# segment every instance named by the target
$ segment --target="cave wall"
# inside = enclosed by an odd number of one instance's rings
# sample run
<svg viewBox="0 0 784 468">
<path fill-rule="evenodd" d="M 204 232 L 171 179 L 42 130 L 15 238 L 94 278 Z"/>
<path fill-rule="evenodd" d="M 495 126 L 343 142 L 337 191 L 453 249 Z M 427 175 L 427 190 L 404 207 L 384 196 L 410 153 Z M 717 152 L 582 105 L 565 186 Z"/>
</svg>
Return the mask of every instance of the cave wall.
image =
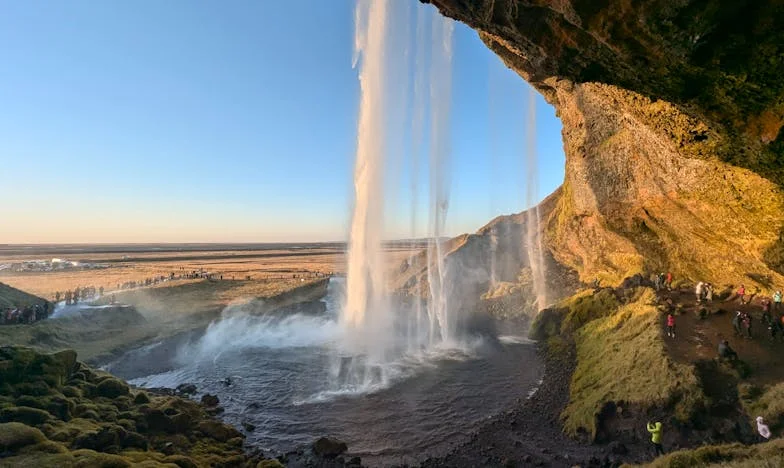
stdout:
<svg viewBox="0 0 784 468">
<path fill-rule="evenodd" d="M 468 24 L 503 61 L 537 89 L 555 107 L 563 125 L 566 173 L 563 187 L 542 210 L 547 244 L 556 263 L 577 273 L 585 283 L 597 277 L 614 284 L 632 273 L 671 270 L 678 276 L 729 284 L 748 282 L 767 287 L 783 282 L 784 249 L 781 234 L 784 223 L 784 197 L 780 189 L 784 179 L 784 78 L 784 2 L 778 1 L 597 0 L 422 0 L 435 5 L 445 15 Z M 470 256 L 454 253 L 470 263 Z M 521 258 L 519 268 L 526 268 L 526 260 Z"/>
</svg>

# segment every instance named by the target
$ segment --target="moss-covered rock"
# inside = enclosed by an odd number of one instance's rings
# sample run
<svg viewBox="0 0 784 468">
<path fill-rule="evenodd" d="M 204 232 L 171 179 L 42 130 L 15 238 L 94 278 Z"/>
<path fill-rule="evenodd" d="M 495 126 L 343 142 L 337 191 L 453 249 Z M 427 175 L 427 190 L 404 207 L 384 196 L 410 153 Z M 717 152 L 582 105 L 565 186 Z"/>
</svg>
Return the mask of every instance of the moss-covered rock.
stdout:
<svg viewBox="0 0 784 468">
<path fill-rule="evenodd" d="M 95 371 L 77 362 L 74 353 L 66 352 L 50 357 L 25 348 L 0 348 L 0 373 L 6 377 L 0 384 L 0 452 L 5 456 L 0 464 L 4 467 L 56 466 L 69 467 L 150 467 L 255 466 L 257 459 L 250 459 L 242 450 L 243 436 L 236 429 L 212 419 L 201 404 L 174 396 L 156 396 L 152 398 L 145 392 L 131 392 L 127 384 L 106 373 Z"/>
<path fill-rule="evenodd" d="M 23 406 L 11 407 L 0 410 L 0 422 L 21 422 L 21 423 L 33 426 L 39 425 L 45 423 L 53 417 L 49 413 L 41 409 Z"/>
<path fill-rule="evenodd" d="M 115 378 L 106 378 L 99 383 L 96 387 L 96 395 L 99 396 L 109 398 L 115 398 L 129 394 L 130 390 L 127 384 Z"/>
<path fill-rule="evenodd" d="M 245 436 L 231 426 L 214 420 L 206 420 L 199 423 L 198 430 L 210 437 L 221 442 L 226 442 L 237 437 L 242 438 Z"/>
<path fill-rule="evenodd" d="M 46 438 L 40 430 L 18 422 L 0 423 L 0 453 L 5 452 L 14 452 L 24 447 L 40 443 L 46 441 Z"/>
<path fill-rule="evenodd" d="M 143 391 L 139 391 L 134 397 L 134 401 L 133 399 L 134 404 L 138 405 L 150 403 L 150 399 L 147 393 Z"/>
<path fill-rule="evenodd" d="M 284 466 L 279 460 L 275 459 L 270 459 L 268 460 L 263 460 L 257 463 L 256 468 L 285 468 L 285 464 Z"/>
</svg>

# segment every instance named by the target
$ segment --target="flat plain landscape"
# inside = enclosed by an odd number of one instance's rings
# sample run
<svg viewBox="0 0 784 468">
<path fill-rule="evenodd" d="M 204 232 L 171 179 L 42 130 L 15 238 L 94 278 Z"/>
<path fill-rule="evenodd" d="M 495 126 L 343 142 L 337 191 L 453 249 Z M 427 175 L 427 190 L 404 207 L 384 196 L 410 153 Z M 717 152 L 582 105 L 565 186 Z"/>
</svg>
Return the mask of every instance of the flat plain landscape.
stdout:
<svg viewBox="0 0 784 468">
<path fill-rule="evenodd" d="M 72 346 L 85 359 L 99 363 L 125 349 L 182 332 L 202 328 L 219 316 L 225 307 L 232 303 L 261 299 L 277 301 L 291 293 L 297 294 L 304 300 L 316 299 L 328 276 L 345 274 L 345 244 L 328 244 L 216 244 L 0 246 L 0 282 L 51 301 L 59 294 L 85 287 L 104 288 L 104 297 L 93 301 L 97 304 L 108 304 L 113 294 L 117 304 L 132 306 L 137 313 L 134 320 L 95 320 L 82 315 L 45 320 L 29 325 L 0 326 L 0 343 L 30 345 L 46 350 Z M 389 245 L 387 250 L 390 269 L 394 269 L 420 245 Z M 125 314 L 120 310 L 110 313 Z"/>
</svg>

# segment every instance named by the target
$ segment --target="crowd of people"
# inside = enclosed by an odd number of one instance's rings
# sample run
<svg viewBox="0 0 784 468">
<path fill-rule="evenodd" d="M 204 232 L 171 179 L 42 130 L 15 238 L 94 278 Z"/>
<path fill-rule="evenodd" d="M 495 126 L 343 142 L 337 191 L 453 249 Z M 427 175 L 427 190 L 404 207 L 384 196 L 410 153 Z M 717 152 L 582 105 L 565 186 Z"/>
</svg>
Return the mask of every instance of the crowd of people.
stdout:
<svg viewBox="0 0 784 468">
<path fill-rule="evenodd" d="M 20 306 L 16 307 L 10 307 L 0 310 L 0 325 L 29 324 L 48 318 L 52 312 L 53 306 L 48 302 L 44 302 L 37 304 Z"/>
<path fill-rule="evenodd" d="M 104 286 L 97 288 L 93 286 L 87 286 L 85 287 L 78 287 L 73 290 L 74 291 L 68 290 L 62 293 L 58 291 L 54 295 L 55 303 L 59 303 L 61 299 L 64 300 L 66 305 L 79 304 L 77 303 L 92 300 L 103 295 L 104 291 Z"/>
</svg>

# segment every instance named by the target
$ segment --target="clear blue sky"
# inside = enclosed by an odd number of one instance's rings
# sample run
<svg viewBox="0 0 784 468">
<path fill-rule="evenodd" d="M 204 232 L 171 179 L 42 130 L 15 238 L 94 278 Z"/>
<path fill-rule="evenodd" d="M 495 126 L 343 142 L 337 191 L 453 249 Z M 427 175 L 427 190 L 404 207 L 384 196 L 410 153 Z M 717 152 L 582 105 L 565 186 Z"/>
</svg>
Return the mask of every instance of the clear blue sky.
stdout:
<svg viewBox="0 0 784 468">
<path fill-rule="evenodd" d="M 184 0 L 119 2 L 39 1 L 0 3 L 0 170 L 3 194 L 0 206 L 0 243 L 74 242 L 307 241 L 346 239 L 350 215 L 359 87 L 352 61 L 354 2 L 313 0 L 208 2 Z M 519 211 L 525 206 L 524 137 L 528 84 L 504 67 L 471 30 L 460 24 L 455 26 L 452 120 L 453 174 L 448 233 L 472 232 L 497 214 Z M 560 124 L 551 107 L 537 97 L 537 131 L 541 198 L 557 187 L 564 177 Z M 390 237 L 405 236 L 408 223 L 392 214 Z"/>
</svg>

